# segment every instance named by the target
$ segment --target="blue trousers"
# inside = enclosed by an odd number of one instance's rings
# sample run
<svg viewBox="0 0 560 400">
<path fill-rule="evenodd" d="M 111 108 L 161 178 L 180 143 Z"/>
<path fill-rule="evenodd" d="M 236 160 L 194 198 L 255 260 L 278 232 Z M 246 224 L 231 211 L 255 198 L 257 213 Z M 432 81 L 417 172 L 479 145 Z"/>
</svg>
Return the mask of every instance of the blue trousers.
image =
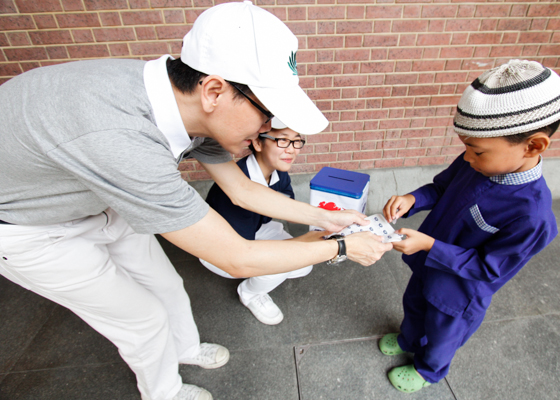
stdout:
<svg viewBox="0 0 560 400">
<path fill-rule="evenodd" d="M 452 316 L 444 313 L 426 300 L 423 294 L 423 283 L 419 277 L 413 273 L 403 297 L 404 313 L 404 319 L 401 325 L 401 332 L 398 338 L 399 346 L 405 351 L 414 353 L 414 365 L 417 371 L 430 383 L 437 383 L 448 374 L 450 364 L 458 348 L 462 346 L 480 326 L 484 318 L 486 310 L 482 310 L 466 318 L 462 315 Z"/>
</svg>

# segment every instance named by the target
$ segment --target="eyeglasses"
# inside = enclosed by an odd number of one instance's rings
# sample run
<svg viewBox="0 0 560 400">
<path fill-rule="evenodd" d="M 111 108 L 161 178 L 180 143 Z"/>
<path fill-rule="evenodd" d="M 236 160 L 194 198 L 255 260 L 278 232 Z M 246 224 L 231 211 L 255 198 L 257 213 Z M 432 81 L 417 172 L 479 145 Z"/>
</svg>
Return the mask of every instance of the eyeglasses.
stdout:
<svg viewBox="0 0 560 400">
<path fill-rule="evenodd" d="M 301 139 L 292 140 L 285 138 L 277 138 L 270 135 L 264 133 L 259 135 L 260 138 L 265 138 L 270 139 L 276 141 L 277 146 L 280 148 L 287 148 L 292 144 L 295 150 L 296 149 L 301 149 L 305 144 L 305 140 Z"/>
<path fill-rule="evenodd" d="M 231 82 L 227 82 L 229 83 L 242 95 L 255 107 L 262 113 L 267 117 L 267 119 L 264 123 L 263 125 L 268 123 L 275 116 L 270 111 L 266 110 L 257 103 L 246 94 L 237 86 L 233 83 Z"/>
</svg>

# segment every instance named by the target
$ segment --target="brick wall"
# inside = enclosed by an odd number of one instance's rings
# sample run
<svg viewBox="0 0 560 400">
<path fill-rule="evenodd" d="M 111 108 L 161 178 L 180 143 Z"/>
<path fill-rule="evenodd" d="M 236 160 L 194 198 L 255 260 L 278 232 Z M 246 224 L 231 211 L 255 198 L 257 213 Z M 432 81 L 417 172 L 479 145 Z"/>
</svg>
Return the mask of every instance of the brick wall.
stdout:
<svg viewBox="0 0 560 400">
<path fill-rule="evenodd" d="M 463 149 L 450 128 L 455 106 L 464 88 L 483 71 L 514 58 L 533 59 L 560 72 L 560 3 L 556 1 L 525 1 L 381 0 L 264 0 L 255 2 L 283 20 L 299 38 L 300 48 L 297 59 L 301 85 L 332 123 L 324 133 L 308 137 L 308 141 L 292 171 L 296 173 L 312 173 L 324 166 L 355 170 L 377 168 L 394 168 L 448 163 Z M 178 56 L 182 38 L 200 13 L 218 2 L 207 0 L 0 0 L 0 83 L 29 69 L 73 60 L 110 57 L 152 59 L 167 53 Z M 183 162 L 180 167 L 185 178 L 191 180 L 207 179 L 207 175 L 194 162 Z M 546 157 L 560 157 L 560 141 L 555 140 Z"/>
</svg>

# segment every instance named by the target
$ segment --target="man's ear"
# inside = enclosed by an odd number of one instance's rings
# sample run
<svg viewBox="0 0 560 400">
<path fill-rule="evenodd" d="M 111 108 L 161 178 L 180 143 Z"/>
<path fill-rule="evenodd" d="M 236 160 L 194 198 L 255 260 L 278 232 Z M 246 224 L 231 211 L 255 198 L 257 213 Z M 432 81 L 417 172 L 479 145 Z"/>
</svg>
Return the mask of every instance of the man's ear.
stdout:
<svg viewBox="0 0 560 400">
<path fill-rule="evenodd" d="M 263 148 L 263 141 L 266 139 L 262 139 L 258 137 L 255 139 L 251 139 L 252 145 L 256 152 L 262 152 Z"/>
<path fill-rule="evenodd" d="M 527 144 L 526 149 L 526 157 L 533 157 L 538 155 L 544 152 L 550 145 L 551 139 L 546 133 L 542 132 L 538 132 L 527 139 L 526 144 Z"/>
<path fill-rule="evenodd" d="M 200 82 L 199 86 L 201 102 L 202 107 L 204 111 L 210 113 L 214 111 L 221 101 L 223 101 L 224 95 L 228 91 L 228 86 L 225 80 L 221 77 L 217 75 L 211 75 L 206 77 Z"/>
</svg>

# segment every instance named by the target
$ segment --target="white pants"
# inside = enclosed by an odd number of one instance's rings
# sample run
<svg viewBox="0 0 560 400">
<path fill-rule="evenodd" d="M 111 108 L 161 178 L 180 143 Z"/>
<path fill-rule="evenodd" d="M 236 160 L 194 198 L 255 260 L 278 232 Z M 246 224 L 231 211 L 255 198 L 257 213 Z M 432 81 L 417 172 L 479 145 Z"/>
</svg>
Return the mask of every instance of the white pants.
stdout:
<svg viewBox="0 0 560 400">
<path fill-rule="evenodd" d="M 244 280 L 238 287 L 238 292 L 242 302 L 247 305 L 254 298 L 260 295 L 269 293 L 287 279 L 299 278 L 308 275 L 312 270 L 314 266 L 308 266 L 294 271 L 283 273 L 253 277 Z M 283 240 L 292 238 L 292 236 L 283 229 L 283 225 L 279 222 L 275 221 L 270 222 L 262 225 L 255 235 L 255 240 Z M 231 275 L 210 263 L 204 260 L 200 259 L 201 263 L 209 270 L 223 277 L 234 279 Z"/>
<path fill-rule="evenodd" d="M 102 214 L 66 223 L 46 226 L 24 226 L 0 224 L 0 274 L 12 281 L 71 310 L 96 330 L 116 345 L 120 354 L 136 375 L 139 389 L 143 400 L 167 400 L 175 396 L 183 383 L 177 366 L 181 360 L 195 356 L 199 350 L 199 337 L 183 282 L 153 235 L 136 234 L 124 220 L 110 209 Z"/>
</svg>

